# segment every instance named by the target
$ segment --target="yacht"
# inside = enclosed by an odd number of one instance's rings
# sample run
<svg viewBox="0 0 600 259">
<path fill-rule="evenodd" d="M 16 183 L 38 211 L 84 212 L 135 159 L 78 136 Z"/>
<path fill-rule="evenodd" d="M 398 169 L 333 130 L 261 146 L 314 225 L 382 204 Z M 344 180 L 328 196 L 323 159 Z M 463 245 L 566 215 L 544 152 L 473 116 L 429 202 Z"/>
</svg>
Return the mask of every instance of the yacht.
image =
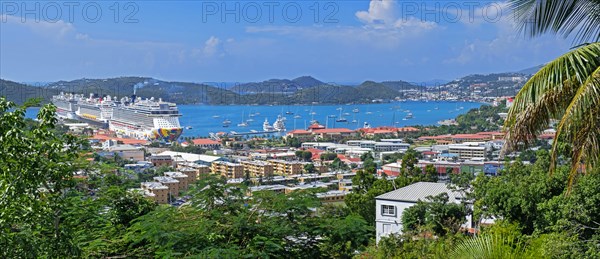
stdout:
<svg viewBox="0 0 600 259">
<path fill-rule="evenodd" d="M 284 119 L 285 118 L 280 115 L 278 115 L 277 119 L 273 124 L 273 128 L 277 131 L 282 132 L 286 131 Z"/>
<path fill-rule="evenodd" d="M 269 124 L 268 119 L 265 118 L 265 120 L 263 124 L 263 131 L 267 132 L 271 132 L 275 130 L 274 127 Z"/>
<path fill-rule="evenodd" d="M 354 113 L 359 113 L 359 109 L 357 108 L 356 108 L 352 110 Z"/>
</svg>

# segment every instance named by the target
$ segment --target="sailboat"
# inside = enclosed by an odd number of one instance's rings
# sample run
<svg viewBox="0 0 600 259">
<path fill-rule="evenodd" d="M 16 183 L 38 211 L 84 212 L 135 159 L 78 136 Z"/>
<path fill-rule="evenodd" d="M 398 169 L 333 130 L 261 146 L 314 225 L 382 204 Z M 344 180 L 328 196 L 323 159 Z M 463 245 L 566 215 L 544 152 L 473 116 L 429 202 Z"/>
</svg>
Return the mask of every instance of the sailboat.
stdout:
<svg viewBox="0 0 600 259">
<path fill-rule="evenodd" d="M 222 123 L 223 127 L 229 127 L 231 123 L 232 122 L 228 119 L 225 119 Z"/>
<path fill-rule="evenodd" d="M 338 122 L 347 122 L 347 119 L 346 118 L 342 116 L 342 109 L 341 107 L 337 109 L 340 111 L 340 114 L 337 120 L 335 121 Z"/>
<path fill-rule="evenodd" d="M 239 127 L 247 127 L 248 125 L 249 124 L 245 121 L 244 120 L 244 113 L 243 111 L 242 118 L 242 122 L 236 125 Z"/>
</svg>

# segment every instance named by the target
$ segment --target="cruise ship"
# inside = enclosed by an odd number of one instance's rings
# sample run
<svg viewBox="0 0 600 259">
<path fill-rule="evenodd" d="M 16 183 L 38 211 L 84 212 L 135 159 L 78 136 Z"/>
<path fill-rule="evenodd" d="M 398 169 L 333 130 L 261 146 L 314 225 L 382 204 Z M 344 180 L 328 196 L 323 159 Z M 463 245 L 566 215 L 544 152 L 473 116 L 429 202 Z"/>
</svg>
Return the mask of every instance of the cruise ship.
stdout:
<svg viewBox="0 0 600 259">
<path fill-rule="evenodd" d="M 143 99 L 134 95 L 131 98 L 125 97 L 118 100 L 110 96 L 102 97 L 98 97 L 92 94 L 87 99 L 81 95 L 60 93 L 62 94 L 53 97 L 52 101 L 57 107 L 57 115 L 60 117 L 84 121 L 94 125 L 109 129 L 119 135 L 139 139 L 158 140 L 170 142 L 177 140 L 183 131 L 179 121 L 180 114 L 176 104 L 162 101 L 160 98 L 156 102 L 155 98 Z"/>
<path fill-rule="evenodd" d="M 169 142 L 177 140 L 183 131 L 179 121 L 180 114 L 176 104 L 162 101 L 162 99 L 154 100 L 154 98 L 147 99 L 143 99 L 134 95 L 131 99 L 127 97 L 121 99 L 120 103 L 112 113 L 112 118 L 109 122 L 109 129 L 119 134 L 133 138 L 155 140 L 161 140 Z"/>
<path fill-rule="evenodd" d="M 79 100 L 83 99 L 83 95 L 71 94 L 66 94 L 61 91 L 60 95 L 53 96 L 52 102 L 57 108 L 57 116 L 61 118 L 66 119 L 77 120 L 79 117 L 75 114 L 78 110 L 78 104 Z"/>
<path fill-rule="evenodd" d="M 92 94 L 87 98 L 81 98 L 77 103 L 78 108 L 75 113 L 79 119 L 88 123 L 106 128 L 110 119 L 112 118 L 113 111 L 116 105 L 116 103 L 112 100 L 111 96 L 102 97 L 98 97 Z"/>
</svg>

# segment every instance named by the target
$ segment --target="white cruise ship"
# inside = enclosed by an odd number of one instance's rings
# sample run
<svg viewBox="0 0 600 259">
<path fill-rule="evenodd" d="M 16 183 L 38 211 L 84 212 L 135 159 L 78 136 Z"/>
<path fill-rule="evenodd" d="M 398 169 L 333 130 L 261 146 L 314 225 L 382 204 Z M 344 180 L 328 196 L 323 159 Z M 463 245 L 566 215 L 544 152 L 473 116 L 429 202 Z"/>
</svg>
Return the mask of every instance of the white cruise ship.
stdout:
<svg viewBox="0 0 600 259">
<path fill-rule="evenodd" d="M 138 139 L 159 140 L 170 142 L 177 140 L 183 131 L 179 121 L 180 114 L 175 103 L 163 102 L 160 98 L 157 102 L 152 98 L 148 99 L 144 99 L 134 96 L 121 98 L 120 102 L 114 99 L 110 96 L 103 97 L 95 97 L 92 93 L 87 99 L 81 95 L 60 93 L 62 94 L 52 97 L 52 101 L 57 107 L 57 115 L 60 117 L 79 120 L 105 128 L 107 127 L 119 135 Z"/>
<path fill-rule="evenodd" d="M 76 112 L 75 112 L 79 119 L 104 127 L 108 124 L 108 121 L 112 118 L 112 114 L 114 109 L 116 105 L 111 96 L 101 97 L 96 98 L 93 94 L 90 94 L 89 98 L 83 98 L 79 100 L 77 104 L 78 108 Z"/>
<path fill-rule="evenodd" d="M 112 118 L 109 122 L 109 129 L 119 134 L 130 137 L 139 139 L 162 140 L 169 142 L 176 141 L 183 131 L 179 121 L 180 114 L 177 107 L 174 103 L 165 102 L 160 99 L 156 102 L 154 98 L 148 99 L 144 99 L 134 96 L 131 99 L 126 97 L 121 99 L 121 103 L 112 111 Z"/>
<path fill-rule="evenodd" d="M 76 113 L 78 109 L 78 104 L 79 100 L 83 99 L 83 95 L 73 94 L 66 94 L 62 92 L 60 94 L 52 97 L 52 102 L 57 108 L 57 116 L 61 118 L 71 119 L 74 120 L 78 119 Z"/>
</svg>

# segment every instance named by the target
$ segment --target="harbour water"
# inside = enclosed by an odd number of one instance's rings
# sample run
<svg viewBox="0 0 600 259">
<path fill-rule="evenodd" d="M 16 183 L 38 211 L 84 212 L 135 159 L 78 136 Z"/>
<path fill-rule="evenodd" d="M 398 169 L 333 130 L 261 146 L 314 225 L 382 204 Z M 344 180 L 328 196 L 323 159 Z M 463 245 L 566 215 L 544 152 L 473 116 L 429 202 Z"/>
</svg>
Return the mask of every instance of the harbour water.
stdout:
<svg viewBox="0 0 600 259">
<path fill-rule="evenodd" d="M 278 115 L 286 117 L 286 130 L 303 129 L 309 126 L 312 119 L 329 128 L 347 128 L 354 129 L 361 128 L 366 121 L 371 127 L 388 126 L 434 125 L 439 121 L 454 118 L 459 115 L 465 113 L 474 108 L 478 108 L 484 104 L 473 102 L 423 101 L 406 101 L 398 102 L 372 104 L 340 105 L 304 105 L 282 106 L 241 106 L 237 105 L 227 106 L 205 105 L 178 105 L 181 114 L 180 123 L 184 129 L 181 137 L 208 136 L 210 132 L 239 132 L 262 131 L 264 122 L 266 118 L 272 126 Z M 33 108 L 28 110 L 27 117 L 34 118 L 39 109 Z M 231 121 L 230 126 L 225 128 L 222 122 L 227 119 Z M 243 128 L 237 125 L 245 121 L 249 125 Z M 338 122 L 340 116 L 345 118 L 348 122 Z"/>
</svg>

